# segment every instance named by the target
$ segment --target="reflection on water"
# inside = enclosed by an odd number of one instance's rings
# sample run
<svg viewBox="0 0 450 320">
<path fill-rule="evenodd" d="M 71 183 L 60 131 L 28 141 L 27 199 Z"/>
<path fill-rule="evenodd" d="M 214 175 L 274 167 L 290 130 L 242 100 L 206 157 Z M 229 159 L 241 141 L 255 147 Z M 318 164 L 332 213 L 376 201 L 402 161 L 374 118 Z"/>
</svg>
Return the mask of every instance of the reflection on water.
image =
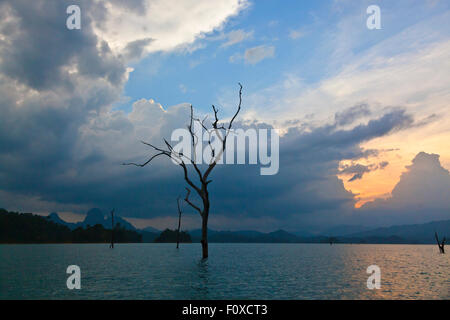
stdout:
<svg viewBox="0 0 450 320">
<path fill-rule="evenodd" d="M 0 299 L 7 299 L 187 299 L 450 299 L 450 254 L 439 254 L 437 246 L 423 245 L 349 245 L 303 244 L 210 244 L 210 259 L 200 260 L 201 249 L 199 244 L 184 244 L 178 251 L 172 244 L 119 244 L 112 250 L 105 244 L 84 245 L 74 244 L 70 245 L 0 245 Z M 81 267 L 81 290 L 68 290 L 66 286 L 66 267 L 73 264 Z M 381 290 L 368 290 L 366 284 L 369 275 L 365 271 L 369 265 L 378 265 L 381 269 Z"/>
<path fill-rule="evenodd" d="M 191 286 L 195 293 L 195 296 L 190 298 L 195 299 L 208 299 L 209 296 L 208 285 L 209 276 L 208 271 L 208 260 L 202 259 L 200 259 L 197 264 L 197 269 L 195 272 L 197 273 L 197 277 L 192 283 L 191 281 Z"/>
</svg>

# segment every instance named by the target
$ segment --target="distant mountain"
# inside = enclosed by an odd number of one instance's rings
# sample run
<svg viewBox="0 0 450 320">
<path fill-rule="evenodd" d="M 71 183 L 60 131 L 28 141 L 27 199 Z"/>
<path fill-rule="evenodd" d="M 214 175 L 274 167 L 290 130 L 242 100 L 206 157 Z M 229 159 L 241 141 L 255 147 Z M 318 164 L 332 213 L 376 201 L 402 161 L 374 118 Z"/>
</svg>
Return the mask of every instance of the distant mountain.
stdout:
<svg viewBox="0 0 450 320">
<path fill-rule="evenodd" d="M 101 210 L 97 208 L 93 208 L 88 211 L 86 216 L 83 222 L 81 222 L 81 226 L 86 227 L 87 225 L 94 226 L 98 224 L 105 226 L 105 216 Z M 109 226 L 111 229 L 111 224 Z"/>
<path fill-rule="evenodd" d="M 120 224 L 121 226 L 122 227 L 127 230 L 137 231 L 137 229 L 130 223 L 124 219 L 119 216 L 114 216 L 114 221 L 115 225 L 116 225 Z M 112 224 L 110 215 L 105 221 L 104 226 L 106 228 L 111 228 Z"/>
<path fill-rule="evenodd" d="M 104 214 L 100 209 L 96 208 L 91 208 L 87 213 L 85 219 L 81 222 L 75 223 L 71 223 L 67 222 L 60 218 L 58 214 L 53 212 L 46 218 L 53 222 L 59 224 L 66 226 L 73 230 L 79 227 L 86 228 L 89 226 L 102 225 L 106 229 L 112 229 L 112 224 L 111 217 Z M 120 223 L 120 226 L 126 230 L 136 231 L 137 229 L 130 223 L 124 219 L 119 216 L 114 216 L 114 222 L 116 226 Z"/>
<path fill-rule="evenodd" d="M 79 225 L 75 223 L 70 223 L 63 220 L 59 217 L 58 213 L 54 212 L 51 212 L 47 217 L 48 220 L 57 224 L 62 225 L 67 227 L 71 230 L 73 230 Z"/>
<path fill-rule="evenodd" d="M 299 231 L 293 232 L 293 234 L 299 237 L 312 237 L 316 236 L 321 233 L 319 232 L 310 232 L 303 230 Z"/>
<path fill-rule="evenodd" d="M 300 242 L 301 238 L 293 234 L 287 232 L 283 230 L 277 230 L 277 231 L 269 233 L 263 236 L 263 238 L 267 240 L 267 242 L 272 242 L 277 243 L 275 242 L 290 243 Z"/>
<path fill-rule="evenodd" d="M 350 232 L 353 230 L 369 229 L 368 227 L 360 226 L 341 226 L 327 231 L 327 235 L 311 236 L 301 236 L 280 230 L 274 232 L 266 233 L 255 231 L 222 231 L 208 230 L 208 241 L 212 243 L 312 243 L 328 243 L 331 236 L 334 243 L 377 243 L 381 244 L 388 243 L 399 244 L 404 243 L 431 244 L 435 243 L 434 233 L 438 232 L 439 237 L 450 239 L 450 220 L 438 221 L 423 224 L 394 226 L 386 228 L 379 228 L 353 233 Z M 201 238 L 201 230 L 197 229 L 189 232 L 193 242 L 199 242 Z"/>
<path fill-rule="evenodd" d="M 246 230 L 248 231 L 222 231 L 208 230 L 208 241 L 212 243 L 258 243 L 289 243 L 302 242 L 301 238 L 293 234 L 287 232 L 283 230 L 279 230 L 274 232 L 268 233 L 264 233 L 256 231 Z M 192 238 L 192 242 L 199 242 L 201 238 L 201 229 L 197 229 L 189 232 Z"/>
<path fill-rule="evenodd" d="M 436 231 L 441 239 L 445 237 L 450 240 L 450 220 L 444 220 L 420 224 L 395 226 L 365 230 L 368 227 L 358 226 L 339 226 L 326 231 L 326 235 L 312 236 L 301 236 L 282 230 L 266 233 L 251 230 L 237 231 L 224 231 L 208 230 L 208 240 L 212 243 L 325 243 L 330 242 L 331 238 L 334 243 L 386 243 L 435 244 L 434 235 Z M 87 232 L 82 234 L 82 238 L 88 241 L 98 241 L 97 234 L 105 232 L 100 229 L 91 229 L 96 225 L 101 225 L 103 229 L 111 229 L 111 219 L 106 217 L 99 208 L 90 209 L 83 222 L 75 223 L 69 223 L 60 218 L 58 214 L 53 212 L 47 218 L 41 217 L 49 226 L 49 234 L 44 238 L 37 235 L 36 239 L 32 237 L 26 237 L 28 231 L 23 234 L 23 239 L 14 238 L 14 232 L 6 237 L 3 241 L 30 241 L 67 242 L 74 241 L 73 235 L 68 232 L 82 226 Z M 137 231 L 143 242 L 153 242 L 160 236 L 161 232 L 151 227 L 146 228 L 142 230 L 138 230 L 123 218 L 116 216 L 114 221 L 120 224 L 124 231 Z M 0 210 L 0 216 L 8 217 L 14 221 L 32 221 L 38 225 L 43 222 L 29 214 L 18 215 L 15 213 L 9 213 L 5 210 Z M 201 236 L 201 229 L 196 229 L 189 232 L 192 242 L 200 242 Z M 56 224 L 65 227 L 62 229 L 54 229 Z M 5 219 L 4 230 L 9 230 Z M 365 231 L 352 232 L 359 229 Z M 91 238 L 92 232 L 96 237 Z M 58 234 L 53 237 L 52 233 Z M 134 237 L 130 235 L 130 239 Z"/>
<path fill-rule="evenodd" d="M 64 225 L 65 221 L 59 218 L 58 214 L 52 214 L 46 217 L 29 213 L 23 213 L 9 212 L 0 208 L 0 243 L 108 243 L 111 239 L 111 231 L 98 224 L 87 228 L 78 228 L 71 230 Z M 121 227 L 115 229 L 114 234 L 115 243 L 137 243 L 142 242 L 143 236 L 136 231 L 126 230 Z"/>
<path fill-rule="evenodd" d="M 346 236 L 345 238 L 367 239 L 382 238 L 391 238 L 402 239 L 403 242 L 408 243 L 435 243 L 434 233 L 437 232 L 440 238 L 447 237 L 445 238 L 450 239 L 450 220 L 445 220 L 441 221 L 436 221 L 423 224 L 405 225 L 401 225 L 375 229 L 368 231 L 351 234 Z"/>
<path fill-rule="evenodd" d="M 143 231 L 156 233 L 160 233 L 162 231 L 160 230 L 159 230 L 153 227 L 149 226 L 148 227 L 141 229 Z"/>
<path fill-rule="evenodd" d="M 371 230 L 372 228 L 366 226 L 356 225 L 339 225 L 341 226 L 336 226 L 325 230 L 319 234 L 326 236 L 334 236 L 332 237 L 339 236 L 345 236 L 361 232 L 363 232 Z"/>
</svg>

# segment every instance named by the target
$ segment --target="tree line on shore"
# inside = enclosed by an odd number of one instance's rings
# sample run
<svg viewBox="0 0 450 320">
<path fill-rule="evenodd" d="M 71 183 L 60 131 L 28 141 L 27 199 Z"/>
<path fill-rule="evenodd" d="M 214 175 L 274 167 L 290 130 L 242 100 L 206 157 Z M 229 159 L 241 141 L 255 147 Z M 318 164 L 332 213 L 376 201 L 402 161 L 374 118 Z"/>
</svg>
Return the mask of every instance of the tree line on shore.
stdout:
<svg viewBox="0 0 450 320">
<path fill-rule="evenodd" d="M 0 209 L 0 243 L 15 243 L 19 244 L 32 243 L 110 243 L 112 229 L 107 229 L 103 226 L 99 224 L 92 226 L 81 227 L 71 230 L 66 226 L 52 222 L 48 218 L 30 213 L 9 212 L 4 209 Z M 166 230 L 159 234 L 155 233 L 141 232 L 126 229 L 118 222 L 114 228 L 114 242 L 119 243 L 163 242 L 176 242 L 176 231 Z M 191 242 L 190 235 L 183 231 L 181 234 L 181 242 Z"/>
</svg>

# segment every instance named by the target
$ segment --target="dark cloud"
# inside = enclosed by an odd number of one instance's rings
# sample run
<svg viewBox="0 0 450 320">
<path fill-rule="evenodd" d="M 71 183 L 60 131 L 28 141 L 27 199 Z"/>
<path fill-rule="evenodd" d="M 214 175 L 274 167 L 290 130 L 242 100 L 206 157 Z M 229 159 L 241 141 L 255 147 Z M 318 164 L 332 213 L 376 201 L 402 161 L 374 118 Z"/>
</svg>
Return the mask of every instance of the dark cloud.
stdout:
<svg viewBox="0 0 450 320">
<path fill-rule="evenodd" d="M 99 49 L 97 45 L 98 41 L 91 28 L 90 7 L 89 1 L 81 1 L 82 13 L 82 30 L 67 30 L 66 25 L 66 8 L 72 3 L 68 1 L 34 1 L 19 0 L 0 3 L 1 21 L 0 31 L 5 38 L 0 41 L 0 72 L 11 79 L 37 90 L 52 90 L 63 85 L 72 90 L 74 85 L 74 75 L 70 73 L 70 69 L 78 68 L 79 75 L 92 77 L 93 79 L 104 78 L 116 86 L 124 80 L 125 68 L 124 63 L 113 56 L 106 43 L 102 43 Z"/>
<path fill-rule="evenodd" d="M 379 169 L 381 170 L 388 166 L 389 162 L 385 161 L 383 161 L 377 165 L 375 164 L 364 165 L 360 164 L 343 165 L 340 169 L 339 174 L 346 175 L 352 175 L 352 177 L 347 181 L 350 182 L 361 179 L 365 173 L 368 173 Z"/>
<path fill-rule="evenodd" d="M 354 165 L 349 165 L 345 166 L 341 169 L 339 173 L 342 174 L 349 174 L 354 175 L 347 181 L 351 182 L 362 178 L 365 172 L 366 173 L 370 172 L 373 170 L 369 166 L 358 164 L 352 164 Z"/>
<path fill-rule="evenodd" d="M 380 162 L 378 166 L 378 169 L 382 169 L 381 170 L 385 168 L 389 165 L 389 162 L 385 161 L 381 162 Z"/>
<path fill-rule="evenodd" d="M 176 197 L 185 193 L 185 185 L 180 168 L 161 158 L 145 169 L 120 166 L 124 161 L 143 161 L 153 153 L 138 142 L 142 139 L 157 143 L 170 136 L 173 129 L 185 127 L 189 112 L 187 104 L 164 109 L 152 100 L 136 101 L 130 114 L 112 110 L 111 104 L 119 99 L 126 77 L 126 68 L 122 57 L 115 56 L 108 44 L 95 36 L 91 26 L 93 16 L 99 24 L 103 18 L 102 8 L 90 1 L 81 1 L 83 16 L 82 30 L 68 31 L 65 26 L 67 1 L 56 2 L 15 0 L 0 3 L 0 106 L 2 114 L 0 118 L 0 190 L 24 202 L 17 205 L 19 210 L 32 210 L 23 199 L 30 198 L 30 206 L 40 201 L 50 211 L 65 204 L 68 208 L 115 207 L 123 216 L 143 218 L 171 215 L 176 211 Z M 280 139 L 280 170 L 276 176 L 261 176 L 259 165 L 219 165 L 212 175 L 211 194 L 212 214 L 236 219 L 270 217 L 281 226 L 297 227 L 304 223 L 331 223 L 352 212 L 355 199 L 336 176 L 339 172 L 339 163 L 343 160 L 357 161 L 377 154 L 378 150 L 366 150 L 360 147 L 363 142 L 414 126 L 414 119 L 403 109 L 394 107 L 378 118 L 372 118 L 366 123 L 350 126 L 358 119 L 371 116 L 368 106 L 361 105 L 337 114 L 335 123 L 318 126 L 307 125 L 307 130 L 293 120 L 287 134 Z M 131 56 L 139 55 L 149 40 L 129 44 L 128 50 Z M 270 128 L 266 123 L 240 123 L 243 128 L 253 127 Z M 141 10 L 142 0 L 127 3 L 128 9 Z"/>
<path fill-rule="evenodd" d="M 356 120 L 365 117 L 372 115 L 369 106 L 366 104 L 361 104 L 350 108 L 342 112 L 339 112 L 335 114 L 335 120 L 336 124 L 341 125 L 346 125 L 354 123 Z"/>
<path fill-rule="evenodd" d="M 274 176 L 260 176 L 260 167 L 252 165 L 219 165 L 212 176 L 213 182 L 210 187 L 214 213 L 231 217 L 245 216 L 250 217 L 272 216 L 281 221 L 297 216 L 330 212 L 351 212 L 354 202 L 354 196 L 345 189 L 341 181 L 336 177 L 340 160 L 357 160 L 366 156 L 366 151 L 359 147 L 360 142 L 378 136 L 378 130 L 371 136 L 367 134 L 362 137 L 350 137 L 353 131 L 355 135 L 364 130 L 371 131 L 360 126 L 346 130 L 335 130 L 334 126 L 325 125 L 307 133 L 292 128 L 280 141 L 280 172 Z M 170 214 L 176 211 L 174 199 L 179 195 L 185 195 L 184 182 L 180 168 L 162 159 L 145 168 L 122 167 L 118 164 L 124 161 L 145 161 L 147 156 L 143 155 L 139 156 L 136 150 L 146 150 L 129 126 L 137 126 L 137 122 L 130 122 L 129 117 L 122 116 L 123 121 L 113 120 L 110 125 L 114 124 L 114 131 L 110 126 L 98 128 L 98 132 L 105 132 L 105 136 L 96 136 L 97 142 L 105 144 L 105 149 L 114 148 L 113 144 L 118 146 L 119 156 L 114 164 L 111 153 L 103 154 L 95 147 L 89 154 L 95 154 L 90 162 L 78 163 L 80 172 L 85 172 L 89 179 L 82 177 L 67 181 L 67 185 L 55 187 L 51 191 L 51 199 L 73 203 L 94 203 L 103 207 L 116 206 L 129 216 L 144 218 Z M 160 119 L 153 113 L 154 119 L 141 118 L 149 127 L 155 122 L 162 122 L 163 131 L 148 137 L 154 144 L 170 135 L 171 130 L 185 126 L 188 113 L 187 106 L 181 106 Z M 408 116 L 402 117 L 388 114 L 372 121 L 366 126 L 386 128 L 385 135 L 403 125 Z M 266 124 L 254 124 L 240 125 L 245 129 L 250 127 L 271 128 Z M 392 125 L 389 129 L 380 122 L 387 121 Z M 126 148 L 132 148 L 131 154 L 127 155 Z M 85 141 L 93 141 L 92 135 Z M 111 175 L 105 176 L 105 170 Z M 392 117 L 399 121 L 392 121 Z M 148 155 L 152 154 L 150 149 Z"/>
<path fill-rule="evenodd" d="M 126 161 L 145 161 L 153 152 L 139 143 L 140 139 L 162 144 L 162 137 L 170 137 L 173 129 L 185 127 L 189 110 L 187 105 L 172 107 L 164 111 L 156 102 L 143 100 L 135 103 L 131 113 L 111 112 L 92 117 L 89 123 L 73 127 L 79 130 L 67 131 L 64 111 L 52 130 L 72 137 L 67 140 L 56 134 L 46 148 L 33 148 L 31 143 L 19 150 L 8 164 L 2 167 L 10 169 L 2 172 L 6 178 L 0 187 L 9 191 L 37 196 L 48 202 L 65 203 L 75 206 L 98 206 L 103 208 L 116 207 L 124 216 L 142 218 L 171 215 L 176 211 L 176 196 L 185 194 L 185 185 L 180 168 L 164 159 L 159 159 L 146 168 L 124 167 L 119 164 Z M 259 165 L 219 165 L 212 175 L 213 182 L 210 186 L 213 215 L 224 216 L 232 219 L 272 217 L 281 226 L 294 228 L 307 223 L 318 223 L 323 219 L 328 223 L 339 220 L 341 215 L 351 213 L 355 202 L 354 195 L 345 189 L 341 180 L 337 178 L 340 160 L 354 161 L 376 154 L 377 150 L 364 150 L 359 146 L 363 142 L 405 128 L 414 123 L 413 119 L 402 109 L 394 109 L 370 122 L 346 129 L 338 129 L 337 124 L 318 126 L 306 132 L 294 126 L 280 140 L 280 170 L 276 176 L 261 176 Z M 240 127 L 246 129 L 251 127 L 270 128 L 266 123 L 236 123 Z M 37 116 L 26 118 L 33 127 Z M 24 131 L 17 135 L 26 141 L 33 137 L 23 138 Z M 43 122 L 51 128 L 51 122 Z M 39 116 L 44 117 L 41 110 Z"/>
<path fill-rule="evenodd" d="M 2 114 L 0 118 L 0 169 L 1 173 L 0 189 L 53 200 L 52 191 L 57 189 L 64 177 L 75 170 L 74 159 L 74 149 L 79 138 L 80 128 L 93 114 L 98 114 L 118 98 L 126 77 L 125 65 L 121 59 L 113 55 L 106 43 L 99 41 L 92 31 L 90 18 L 91 8 L 95 9 L 92 1 L 79 1 L 82 8 L 82 30 L 67 30 L 66 25 L 66 8 L 73 2 L 67 1 L 18 1 L 0 2 L 0 107 Z"/>
<path fill-rule="evenodd" d="M 290 129 L 283 140 L 283 143 L 287 145 L 286 151 L 284 157 L 293 161 L 300 159 L 304 161 L 308 160 L 312 162 L 323 159 L 332 160 L 356 159 L 366 157 L 377 154 L 377 150 L 364 150 L 359 147 L 361 143 L 365 142 L 374 138 L 383 136 L 399 130 L 411 127 L 414 123 L 412 116 L 406 113 L 405 109 L 395 108 L 378 118 L 370 120 L 367 124 L 361 124 L 349 129 L 338 129 L 337 123 L 332 124 L 310 129 L 310 131 L 304 132 L 295 127 Z"/>
</svg>

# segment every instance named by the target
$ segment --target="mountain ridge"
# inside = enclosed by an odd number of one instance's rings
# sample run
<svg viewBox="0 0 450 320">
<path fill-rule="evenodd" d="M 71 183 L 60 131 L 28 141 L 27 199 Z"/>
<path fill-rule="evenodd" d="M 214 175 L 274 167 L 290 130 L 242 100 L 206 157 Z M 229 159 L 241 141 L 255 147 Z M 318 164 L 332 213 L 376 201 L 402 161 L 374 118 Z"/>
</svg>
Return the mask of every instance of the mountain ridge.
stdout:
<svg viewBox="0 0 450 320">
<path fill-rule="evenodd" d="M 93 208 L 88 211 L 86 216 L 82 222 L 73 223 L 67 222 L 60 217 L 58 213 L 54 212 L 50 213 L 47 217 L 52 222 L 63 225 L 67 227 L 72 230 L 80 227 L 85 228 L 88 226 L 102 225 L 106 229 L 112 229 L 112 221 L 110 216 L 106 216 L 99 208 Z M 136 231 L 139 230 L 126 220 L 119 216 L 115 216 L 114 221 L 116 226 L 119 224 L 126 230 Z"/>
<path fill-rule="evenodd" d="M 326 242 L 343 243 L 392 243 L 405 244 L 410 243 L 431 244 L 435 243 L 434 234 L 436 231 L 442 237 L 450 238 L 450 220 L 441 220 L 439 221 L 434 221 L 423 224 L 399 225 L 372 229 L 364 231 L 342 235 L 326 234 L 327 233 L 311 236 L 301 236 L 282 230 L 266 233 L 255 231 L 219 231 L 208 229 L 208 241 L 212 243 L 242 242 L 251 243 L 322 243 Z M 201 233 L 200 228 L 189 231 L 194 243 L 200 241 Z M 362 227 L 357 225 L 357 229 Z M 352 230 L 349 227 L 347 231 Z"/>
<path fill-rule="evenodd" d="M 422 224 L 409 224 L 397 225 L 386 227 L 380 227 L 372 229 L 369 227 L 357 225 L 353 226 L 349 225 L 344 225 L 330 228 L 320 233 L 313 235 L 302 233 L 293 233 L 281 229 L 267 233 L 253 230 L 227 231 L 219 231 L 208 228 L 208 241 L 212 243 L 321 243 L 325 242 L 346 243 L 419 243 L 430 244 L 435 242 L 434 236 L 434 232 L 438 232 L 440 236 L 450 238 L 450 220 L 442 220 L 438 221 L 433 221 Z M 54 222 L 68 227 L 73 230 L 79 227 L 85 228 L 89 225 L 101 224 L 105 229 L 111 229 L 111 218 L 104 215 L 101 210 L 97 208 L 89 210 L 86 217 L 82 222 L 76 223 L 67 222 L 60 218 L 58 214 L 54 212 L 48 215 L 48 219 Z M 142 229 L 138 229 L 118 215 L 114 220 L 127 230 L 138 231 L 150 240 L 155 238 L 161 231 L 150 226 Z M 200 242 L 201 236 L 201 229 L 188 230 L 193 242 Z"/>
</svg>

